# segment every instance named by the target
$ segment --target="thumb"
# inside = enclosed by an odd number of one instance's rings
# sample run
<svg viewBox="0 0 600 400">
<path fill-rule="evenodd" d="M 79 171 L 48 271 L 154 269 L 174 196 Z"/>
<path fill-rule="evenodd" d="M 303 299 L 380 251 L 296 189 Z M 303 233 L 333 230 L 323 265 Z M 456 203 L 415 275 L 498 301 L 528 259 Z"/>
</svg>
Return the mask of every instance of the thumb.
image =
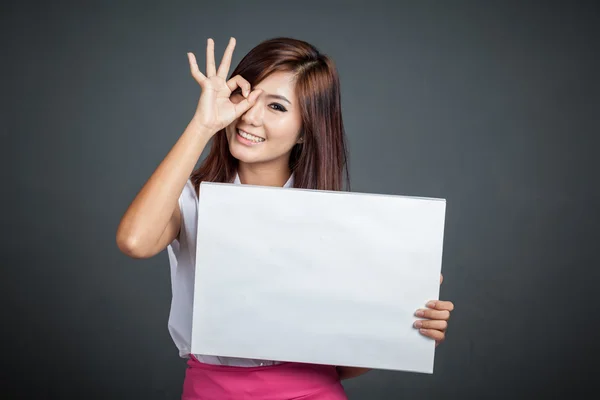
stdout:
<svg viewBox="0 0 600 400">
<path fill-rule="evenodd" d="M 248 97 L 237 104 L 235 108 L 236 118 L 238 118 L 251 107 L 256 103 L 256 101 L 262 92 L 262 90 L 261 89 L 257 89 L 252 91 Z"/>
</svg>

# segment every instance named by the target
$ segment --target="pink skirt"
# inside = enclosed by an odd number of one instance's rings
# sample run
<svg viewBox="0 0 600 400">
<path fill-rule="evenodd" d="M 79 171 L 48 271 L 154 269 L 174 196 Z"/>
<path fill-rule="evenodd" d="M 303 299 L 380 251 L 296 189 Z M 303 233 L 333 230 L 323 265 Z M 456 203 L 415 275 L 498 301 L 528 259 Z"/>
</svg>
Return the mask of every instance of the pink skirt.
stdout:
<svg viewBox="0 0 600 400">
<path fill-rule="evenodd" d="M 285 363 L 268 366 L 252 367 L 221 366 L 202 363 L 191 354 L 184 380 L 182 400 L 244 400 L 248 399 L 257 400 L 348 400 L 335 367 L 331 366 L 296 363 Z"/>
</svg>

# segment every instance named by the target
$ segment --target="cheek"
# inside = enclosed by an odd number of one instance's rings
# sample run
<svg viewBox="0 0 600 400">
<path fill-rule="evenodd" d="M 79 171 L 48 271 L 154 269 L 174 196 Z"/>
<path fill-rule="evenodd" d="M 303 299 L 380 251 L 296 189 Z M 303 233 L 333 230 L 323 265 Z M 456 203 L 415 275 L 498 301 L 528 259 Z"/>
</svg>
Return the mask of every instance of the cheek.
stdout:
<svg viewBox="0 0 600 400">
<path fill-rule="evenodd" d="M 287 142 L 294 142 L 297 140 L 297 136 L 300 129 L 300 125 L 294 119 L 290 118 L 283 118 L 273 122 L 269 127 L 269 136 L 271 139 L 275 139 Z"/>
</svg>

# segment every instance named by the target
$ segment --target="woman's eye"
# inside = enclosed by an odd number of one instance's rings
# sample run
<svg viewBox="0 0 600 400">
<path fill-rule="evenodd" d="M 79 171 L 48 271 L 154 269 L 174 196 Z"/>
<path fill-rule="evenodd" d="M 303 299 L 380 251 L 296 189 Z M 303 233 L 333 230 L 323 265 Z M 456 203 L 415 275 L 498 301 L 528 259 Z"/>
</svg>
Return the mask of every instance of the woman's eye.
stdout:
<svg viewBox="0 0 600 400">
<path fill-rule="evenodd" d="M 270 105 L 276 107 L 273 109 L 275 109 L 282 112 L 286 112 L 287 110 L 281 105 L 277 103 L 274 103 Z"/>
</svg>

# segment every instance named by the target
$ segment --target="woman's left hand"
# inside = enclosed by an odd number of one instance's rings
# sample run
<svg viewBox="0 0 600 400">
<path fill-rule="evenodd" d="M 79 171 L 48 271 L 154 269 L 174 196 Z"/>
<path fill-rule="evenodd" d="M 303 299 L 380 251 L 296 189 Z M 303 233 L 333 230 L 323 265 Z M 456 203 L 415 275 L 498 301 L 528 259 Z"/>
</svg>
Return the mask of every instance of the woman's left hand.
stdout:
<svg viewBox="0 0 600 400">
<path fill-rule="evenodd" d="M 436 344 L 436 347 L 445 340 L 445 335 L 448 325 L 448 321 L 450 317 L 450 313 L 454 308 L 453 302 L 448 301 L 434 300 L 429 302 L 425 305 L 429 308 L 424 309 L 420 309 L 416 311 L 415 315 L 425 319 L 416 321 L 413 326 L 418 329 L 419 329 L 420 333 L 435 340 Z M 440 275 L 440 285 L 443 281 L 443 275 Z"/>
</svg>

